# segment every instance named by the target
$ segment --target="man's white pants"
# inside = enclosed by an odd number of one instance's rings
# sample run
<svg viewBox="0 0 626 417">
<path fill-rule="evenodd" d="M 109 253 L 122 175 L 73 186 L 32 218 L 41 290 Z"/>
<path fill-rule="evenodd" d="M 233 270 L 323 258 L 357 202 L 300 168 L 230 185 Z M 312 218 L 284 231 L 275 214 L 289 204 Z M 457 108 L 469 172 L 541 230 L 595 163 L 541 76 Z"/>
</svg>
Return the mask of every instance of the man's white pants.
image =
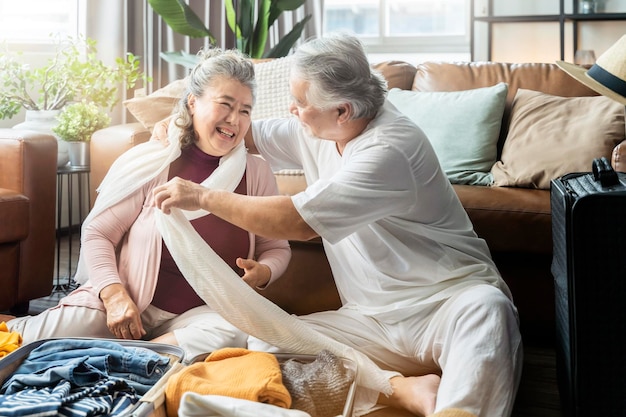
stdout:
<svg viewBox="0 0 626 417">
<path fill-rule="evenodd" d="M 366 354 L 382 368 L 401 372 L 405 376 L 417 376 L 432 373 L 441 375 L 441 382 L 438 393 L 436 411 L 448 408 L 457 408 L 472 412 L 481 417 L 505 417 L 511 414 L 520 378 L 523 358 L 517 311 L 512 302 L 497 288 L 487 285 L 479 285 L 464 289 L 452 297 L 436 305 L 417 307 L 412 315 L 394 323 L 384 323 L 348 308 L 332 311 L 316 313 L 300 317 L 318 331 Z M 248 338 L 248 348 L 252 350 L 278 350 L 255 338 Z"/>
</svg>

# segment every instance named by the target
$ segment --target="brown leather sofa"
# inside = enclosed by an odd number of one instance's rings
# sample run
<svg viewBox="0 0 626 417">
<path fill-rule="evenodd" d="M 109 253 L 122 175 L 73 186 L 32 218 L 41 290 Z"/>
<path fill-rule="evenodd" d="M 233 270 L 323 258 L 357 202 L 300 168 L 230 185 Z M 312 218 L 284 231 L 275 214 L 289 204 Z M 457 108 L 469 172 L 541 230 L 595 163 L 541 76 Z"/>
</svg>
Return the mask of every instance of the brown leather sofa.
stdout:
<svg viewBox="0 0 626 417">
<path fill-rule="evenodd" d="M 0 128 L 0 311 L 10 310 L 15 314 L 27 313 L 30 300 L 50 295 L 53 283 L 55 240 L 56 187 L 57 141 L 53 136 L 34 132 Z"/>
<path fill-rule="evenodd" d="M 510 187 L 493 187 L 455 184 L 454 188 L 467 211 L 479 236 L 485 239 L 504 278 L 510 287 L 519 310 L 523 335 L 527 339 L 552 344 L 554 335 L 554 302 L 553 279 L 550 271 L 552 256 L 550 190 Z M 414 66 L 405 62 L 393 61 L 374 65 L 383 73 L 390 87 L 419 91 L 456 91 L 491 86 L 501 82 L 508 82 L 509 88 L 499 143 L 500 151 L 506 137 L 512 100 L 518 88 L 533 90 L 562 97 L 598 95 L 570 77 L 553 64 L 458 63 L 427 62 Z M 339 307 L 340 303 L 320 240 L 307 242 L 291 242 L 293 255 L 289 268 L 283 278 L 262 293 L 291 313 L 300 314 Z M 123 151 L 150 138 L 150 132 L 139 123 L 130 123 L 125 125 L 113 126 L 95 133 L 92 139 L 92 187 L 97 186 L 113 160 Z M 281 193 L 292 195 L 305 187 L 303 176 L 278 174 L 277 179 Z M 614 149 L 612 163 L 617 170 L 626 171 L 626 145 L 622 143 Z M 589 154 L 589 165 L 594 156 Z"/>
</svg>

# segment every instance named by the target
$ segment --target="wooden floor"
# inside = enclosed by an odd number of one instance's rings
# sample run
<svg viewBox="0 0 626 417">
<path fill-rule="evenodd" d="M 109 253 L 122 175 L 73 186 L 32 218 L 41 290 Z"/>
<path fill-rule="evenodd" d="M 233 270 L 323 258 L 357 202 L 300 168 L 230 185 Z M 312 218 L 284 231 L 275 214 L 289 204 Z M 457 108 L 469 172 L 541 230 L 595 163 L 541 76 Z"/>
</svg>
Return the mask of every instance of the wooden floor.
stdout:
<svg viewBox="0 0 626 417">
<path fill-rule="evenodd" d="M 556 376 L 556 363 L 554 347 L 548 346 L 542 346 L 524 345 L 524 366 L 519 389 L 512 417 L 563 417 L 560 410 L 559 397 Z M 57 289 L 51 296 L 37 300 L 31 302 L 30 314 L 35 314 L 48 307 L 55 305 L 57 301 L 67 293 L 68 279 L 68 269 L 71 265 L 72 274 L 75 273 L 79 243 L 76 237 L 72 240 L 72 254 L 70 258 L 67 238 L 62 239 L 61 245 L 59 269 L 60 275 L 57 282 Z"/>
<path fill-rule="evenodd" d="M 520 385 L 512 417 L 562 417 L 560 405 L 560 399 L 557 385 L 555 352 L 553 347 L 525 346 L 524 365 Z"/>
</svg>

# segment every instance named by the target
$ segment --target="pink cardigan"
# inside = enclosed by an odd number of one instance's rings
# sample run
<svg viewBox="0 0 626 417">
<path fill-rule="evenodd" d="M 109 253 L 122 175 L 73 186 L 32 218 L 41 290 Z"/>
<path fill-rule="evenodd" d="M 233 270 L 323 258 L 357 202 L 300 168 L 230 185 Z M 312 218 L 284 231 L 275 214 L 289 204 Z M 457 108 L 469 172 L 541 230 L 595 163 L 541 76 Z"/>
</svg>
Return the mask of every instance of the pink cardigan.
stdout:
<svg viewBox="0 0 626 417">
<path fill-rule="evenodd" d="M 156 286 L 161 255 L 162 239 L 156 227 L 154 215 L 155 206 L 152 190 L 157 186 L 167 181 L 168 171 L 163 172 L 131 196 L 94 217 L 83 232 L 81 254 L 85 259 L 86 269 L 89 279 L 86 283 L 61 300 L 58 304 L 80 306 L 105 310 L 98 293 L 105 287 L 115 283 L 123 284 L 141 312 L 146 309 L 151 302 Z M 268 266 L 272 271 L 269 285 L 284 273 L 291 255 L 287 240 L 267 239 L 250 233 L 250 251 L 248 256 Z M 258 156 L 248 154 L 246 169 L 247 195 L 276 195 L 278 192 L 274 176 L 268 164 Z"/>
</svg>

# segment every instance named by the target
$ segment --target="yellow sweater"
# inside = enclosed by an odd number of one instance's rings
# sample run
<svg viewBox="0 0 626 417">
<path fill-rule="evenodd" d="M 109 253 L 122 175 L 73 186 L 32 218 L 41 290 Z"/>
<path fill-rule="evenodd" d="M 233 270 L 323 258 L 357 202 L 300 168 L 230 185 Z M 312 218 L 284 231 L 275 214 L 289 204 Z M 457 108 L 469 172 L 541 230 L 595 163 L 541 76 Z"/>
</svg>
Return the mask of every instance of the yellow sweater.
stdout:
<svg viewBox="0 0 626 417">
<path fill-rule="evenodd" d="M 15 350 L 20 347 L 22 343 L 22 339 L 20 334 L 16 332 L 9 332 L 7 326 L 5 322 L 0 322 L 0 359 L 4 357 Z"/>
<path fill-rule="evenodd" d="M 176 417 L 181 398 L 184 393 L 189 391 L 204 395 L 220 395 L 266 403 L 289 409 L 291 405 L 290 394 L 282 382 L 282 376 L 279 364 L 275 356 L 269 353 L 252 351 L 242 348 L 224 348 L 213 352 L 203 362 L 192 364 L 171 377 L 167 383 L 165 394 L 167 417 Z"/>
</svg>

